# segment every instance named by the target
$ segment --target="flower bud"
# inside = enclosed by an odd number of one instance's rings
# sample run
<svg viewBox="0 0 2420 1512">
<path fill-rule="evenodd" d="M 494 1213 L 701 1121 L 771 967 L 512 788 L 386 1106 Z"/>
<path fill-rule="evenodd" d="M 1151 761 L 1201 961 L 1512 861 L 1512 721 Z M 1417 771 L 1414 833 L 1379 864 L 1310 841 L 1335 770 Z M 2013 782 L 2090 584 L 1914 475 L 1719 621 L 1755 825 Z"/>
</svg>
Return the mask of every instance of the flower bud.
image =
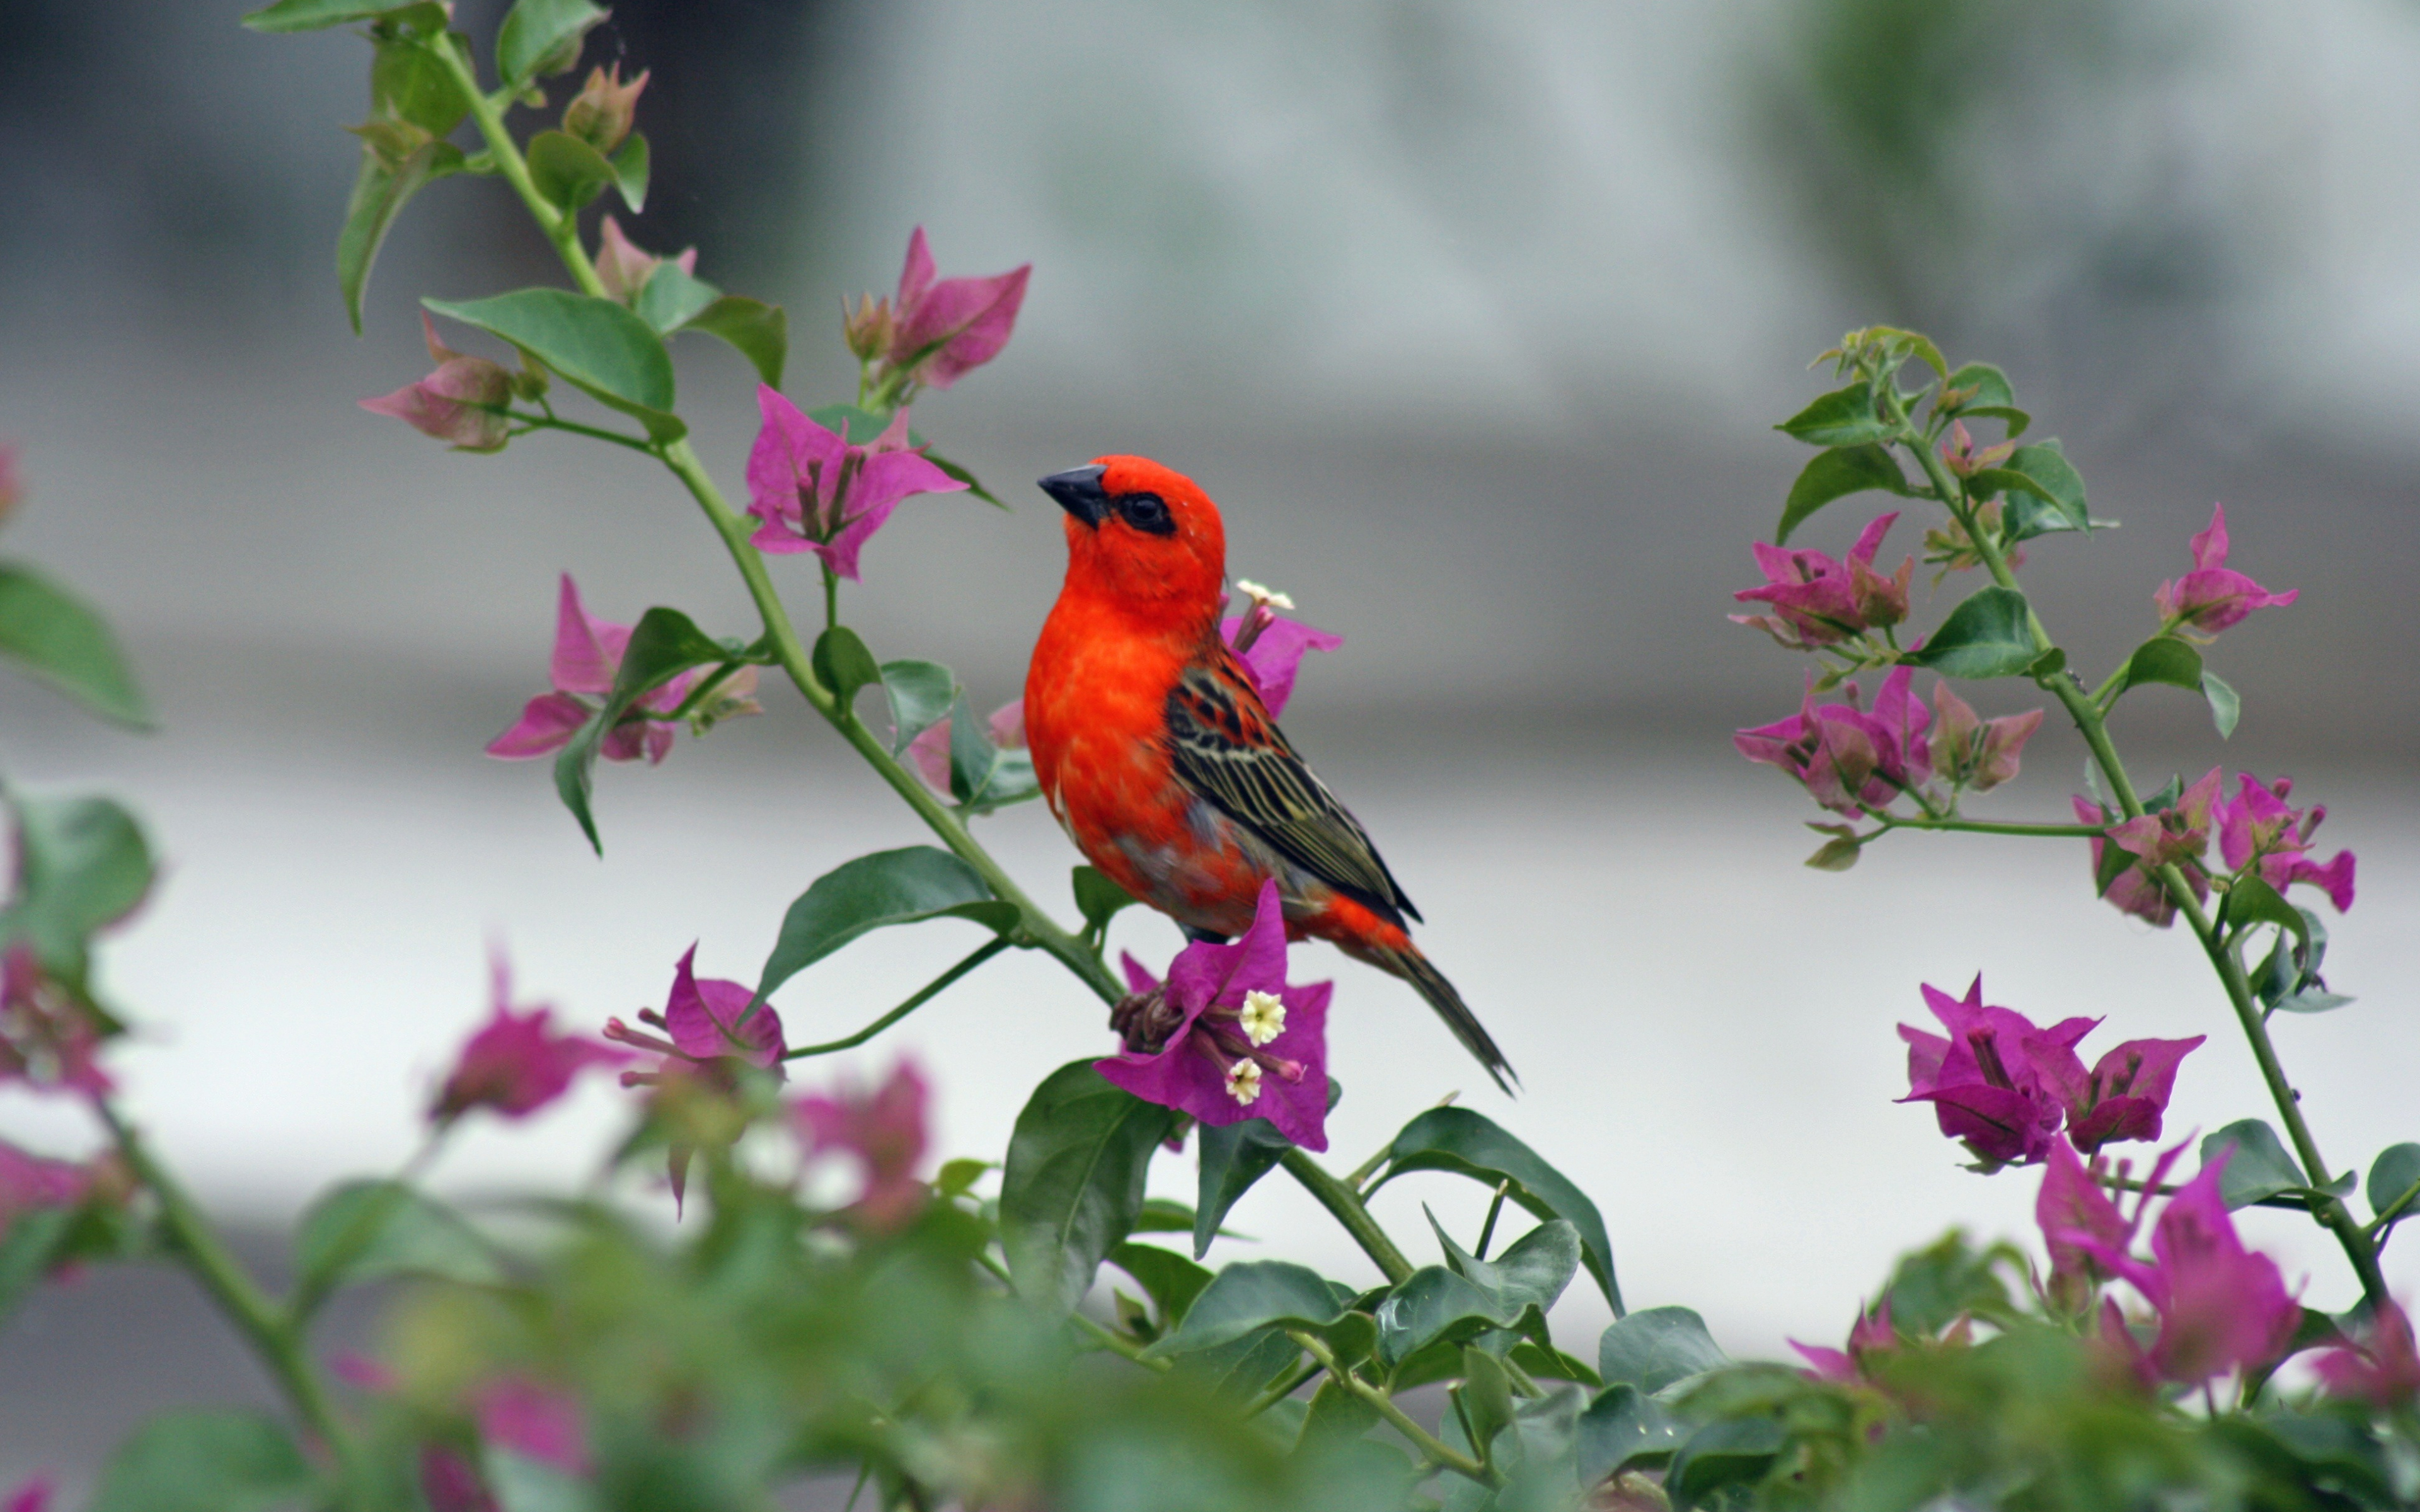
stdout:
<svg viewBox="0 0 2420 1512">
<path fill-rule="evenodd" d="M 646 70 L 626 85 L 620 80 L 618 60 L 611 69 L 594 68 L 582 90 L 566 106 L 562 118 L 562 130 L 593 147 L 601 154 L 611 155 L 630 133 L 637 99 L 651 76 Z"/>
<path fill-rule="evenodd" d="M 893 323 L 890 301 L 861 294 L 857 307 L 852 311 L 844 301 L 844 326 L 845 342 L 851 351 L 861 363 L 873 361 L 890 348 L 893 335 Z"/>
</svg>

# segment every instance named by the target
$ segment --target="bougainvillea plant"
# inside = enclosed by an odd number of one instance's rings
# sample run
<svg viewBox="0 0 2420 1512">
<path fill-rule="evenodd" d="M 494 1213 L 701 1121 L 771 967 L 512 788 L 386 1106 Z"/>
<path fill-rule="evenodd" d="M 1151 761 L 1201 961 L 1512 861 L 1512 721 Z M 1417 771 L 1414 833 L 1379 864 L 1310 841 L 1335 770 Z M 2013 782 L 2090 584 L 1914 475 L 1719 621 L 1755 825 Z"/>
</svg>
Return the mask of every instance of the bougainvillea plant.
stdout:
<svg viewBox="0 0 2420 1512">
<path fill-rule="evenodd" d="M 2069 845 L 2091 894 L 2196 941 L 2217 982 L 2210 1035 L 2129 1038 L 2123 1009 L 2047 1023 L 1985 996 L 1909 983 L 1908 1096 L 1982 1173 L 2039 1183 L 2036 1237 L 1978 1247 L 1957 1234 L 1913 1254 L 1793 1365 L 1731 1362 L 1690 1307 L 1624 1308 L 1613 1237 L 1652 1214 L 1606 1213 L 1514 1134 L 1470 1109 L 1432 1105 L 1347 1173 L 1321 1159 L 1341 1080 L 1324 1036 L 1334 983 L 1296 983 L 1272 887 L 1245 935 L 1111 968 L 1104 937 L 1128 898 L 1089 866 L 1073 871 L 1074 925 L 1061 921 L 980 843 L 973 820 L 1036 795 L 1018 703 L 980 717 L 948 667 L 876 656 L 842 617 L 842 591 L 881 592 L 874 536 L 928 495 L 990 493 L 910 426 L 909 401 L 974 378 L 1012 340 L 1030 270 L 944 278 L 917 228 L 894 295 L 845 312 L 856 393 L 810 409 L 784 395 L 785 315 L 698 277 L 699 255 L 643 252 L 597 202 L 640 209 L 650 184 L 640 74 L 575 71 L 600 11 L 585 0 L 517 0 L 484 50 L 434 1 L 282 0 L 247 19 L 265 33 L 354 25 L 374 52 L 359 178 L 338 243 L 339 287 L 353 322 L 380 240 L 415 193 L 445 177 L 496 179 L 558 252 L 566 284 L 424 303 L 433 371 L 364 406 L 470 453 L 559 438 L 605 442 L 670 475 L 723 546 L 757 616 L 721 635 L 662 605 L 627 624 L 593 616 L 564 572 L 548 687 L 488 748 L 498 758 L 550 760 L 555 793 L 596 845 L 597 758 L 645 767 L 784 683 L 894 792 L 925 839 L 838 864 L 793 902 L 753 983 L 698 975 L 693 946 L 637 1026 L 517 1001 L 500 957 L 490 1015 L 427 1094 L 425 1147 L 399 1173 L 340 1182 L 302 1215 L 282 1294 L 248 1272 L 118 1103 L 108 1059 L 128 1020 L 96 990 L 91 949 L 149 890 L 152 852 L 135 819 L 108 798 L 8 795 L 18 866 L 0 930 L 0 1077 L 90 1112 L 106 1153 L 75 1163 L 0 1144 L 0 1311 L 64 1269 L 142 1256 L 188 1268 L 283 1392 L 281 1411 L 184 1410 L 151 1420 L 100 1472 L 101 1510 L 302 1505 L 439 1512 L 770 1507 L 804 1478 L 838 1476 L 882 1508 L 1286 1508 L 2399 1506 L 2420 1495 L 2420 1356 L 2378 1255 L 2420 1197 L 2420 1143 L 2337 1171 L 2283 1067 L 2276 1026 L 2347 1004 L 2323 980 L 2323 916 L 2354 904 L 2354 858 L 2313 848 L 2321 814 L 2280 778 L 2224 771 L 2150 788 L 2119 758 L 2112 716 L 2154 683 L 2201 694 L 2226 735 L 2239 700 L 2208 664 L 2215 636 L 2296 601 L 2235 569 L 2224 513 L 2188 545 L 2192 568 L 2150 591 L 2149 633 L 2095 683 L 2043 624 L 2016 572 L 2028 540 L 2095 530 L 2080 475 L 1989 363 L 1950 364 L 1924 336 L 1877 327 L 1827 353 L 1841 382 L 1779 427 L 1811 447 L 1738 616 L 1810 662 L 1797 712 L 1734 737 L 1829 811 L 1812 865 L 1839 872 L 1899 831 L 1958 830 Z M 1048 955 L 1105 1012 L 1100 1051 L 1057 1069 L 982 1156 L 931 1163 L 924 1077 L 898 1059 L 871 1081 L 803 1064 L 865 1043 L 1010 949 Z M 609 1160 L 659 1181 L 568 1187 L 492 1231 L 424 1188 L 425 1163 L 466 1121 L 530 1117 L 590 1072 L 618 1074 L 629 1125 Z M 989 937 L 853 1035 L 792 1045 L 773 998 L 795 976 L 871 930 L 970 920 Z M 142 725 L 147 706 L 101 618 L 33 568 L 0 562 L 0 649 L 104 716 Z M 1277 1257 L 1203 1264 L 1238 1198 L 1280 1169 L 1317 1197 L 1384 1278 L 1360 1288 Z M 760 427 L 737 505 L 690 443 L 674 383 L 680 334 L 715 336 L 755 370 Z M 1976 817 L 1968 800 L 2014 786 L 2043 709 L 1984 719 L 1953 683 L 2037 688 L 2091 749 L 2092 787 L 2056 822 Z M 1279 593 L 1243 581 L 1222 630 L 1274 710 L 1292 696 L 1305 653 L 1341 649 Z M 2247 1204 L 2304 1212 L 2340 1246 L 2362 1302 L 2324 1315 L 2234 1226 Z M 2164 1123 L 2176 1079 L 2225 1045 L 2252 1057 L 2275 1115 L 2175 1140 Z M 1367 1203 L 1379 1185 L 1407 1178 L 1478 1181 L 1493 1197 L 1476 1234 L 1389 1235 Z M 328 1359 L 314 1328 L 330 1296 L 389 1282 L 388 1348 Z M 1914 557 L 1880 567 L 1884 540 L 1914 515 L 1929 563 L 1981 579 L 1927 629 L 1913 624 Z M 1787 543 L 1820 509 L 1876 491 L 1893 500 L 1841 559 Z M 1617 1319 L 1581 1354 L 1552 1319 L 1577 1282 Z M 1187 1159 L 1199 1176 L 1193 1204 L 1144 1198 L 1153 1163 Z M 557 124 L 517 134 L 505 114 L 565 96 Z M 52 1479 L 9 1491 L 9 1512 L 46 1507 Z M 0 452 L 0 505 L 23 491 Z"/>
</svg>

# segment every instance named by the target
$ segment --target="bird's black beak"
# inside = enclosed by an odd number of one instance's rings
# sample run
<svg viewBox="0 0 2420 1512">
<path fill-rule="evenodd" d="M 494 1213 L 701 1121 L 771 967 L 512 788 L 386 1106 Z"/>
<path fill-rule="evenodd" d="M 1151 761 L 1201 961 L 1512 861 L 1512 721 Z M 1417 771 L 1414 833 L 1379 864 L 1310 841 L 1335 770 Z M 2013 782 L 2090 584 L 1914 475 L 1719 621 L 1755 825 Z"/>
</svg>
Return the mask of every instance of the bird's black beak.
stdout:
<svg viewBox="0 0 2420 1512">
<path fill-rule="evenodd" d="M 1109 500 L 1102 482 L 1107 468 L 1096 463 L 1071 469 L 1041 478 L 1037 485 L 1070 515 L 1089 527 L 1098 527 L 1109 512 Z"/>
</svg>

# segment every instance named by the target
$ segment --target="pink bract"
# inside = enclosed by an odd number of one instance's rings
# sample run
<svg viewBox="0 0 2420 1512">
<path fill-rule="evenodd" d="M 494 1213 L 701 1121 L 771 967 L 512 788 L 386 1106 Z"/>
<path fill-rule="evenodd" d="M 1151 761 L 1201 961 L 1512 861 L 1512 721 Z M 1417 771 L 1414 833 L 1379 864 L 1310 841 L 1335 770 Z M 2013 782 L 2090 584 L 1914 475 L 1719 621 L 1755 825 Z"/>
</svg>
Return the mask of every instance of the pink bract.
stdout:
<svg viewBox="0 0 2420 1512">
<path fill-rule="evenodd" d="M 859 554 L 902 500 L 914 494 L 959 491 L 968 487 L 908 445 L 908 410 L 896 411 L 881 434 L 861 444 L 851 444 L 845 430 L 838 434 L 817 424 L 769 386 L 759 385 L 758 395 L 763 423 L 750 455 L 747 474 L 752 501 L 748 510 L 761 521 L 751 543 L 768 554 L 812 552 L 841 578 L 859 581 Z"/>
<path fill-rule="evenodd" d="M 427 377 L 385 395 L 358 401 L 362 409 L 405 421 L 425 435 L 450 442 L 457 450 L 494 453 L 506 444 L 510 423 L 502 411 L 511 394 L 511 376 L 505 368 L 490 360 L 456 353 L 440 344 L 430 316 L 422 316 L 427 344 L 437 368 Z"/>
<path fill-rule="evenodd" d="M 884 1083 L 869 1092 L 845 1080 L 830 1093 L 806 1096 L 792 1105 L 792 1118 L 799 1138 L 811 1156 L 837 1151 L 855 1158 L 863 1170 L 862 1191 L 849 1211 L 865 1227 L 877 1232 L 894 1231 L 911 1218 L 925 1200 L 925 1187 L 913 1175 L 927 1148 L 927 1085 L 914 1064 L 902 1060 Z"/>
<path fill-rule="evenodd" d="M 1011 337 L 1031 271 L 1031 263 L 998 275 L 935 280 L 936 269 L 921 224 L 911 234 L 892 314 L 892 334 L 887 358 L 893 366 L 910 369 L 916 382 L 945 391 L 970 370 L 996 357 Z"/>
<path fill-rule="evenodd" d="M 2257 609 L 2290 606 L 2299 598 L 2299 589 L 2273 594 L 2244 574 L 2225 568 L 2230 544 L 2222 505 L 2214 505 L 2211 524 L 2190 540 L 2194 569 L 2177 580 L 2164 582 L 2154 593 L 2154 603 L 2163 620 L 2213 634 L 2233 626 Z"/>
<path fill-rule="evenodd" d="M 551 1007 L 537 1004 L 517 1013 L 510 1002 L 510 968 L 500 952 L 491 963 L 492 1017 L 465 1042 L 430 1111 L 432 1120 L 449 1120 L 475 1107 L 487 1107 L 509 1119 L 523 1119 L 561 1098 L 580 1072 L 592 1067 L 619 1065 L 630 1058 L 625 1052 L 575 1034 L 558 1034 L 551 1028 Z"/>
</svg>

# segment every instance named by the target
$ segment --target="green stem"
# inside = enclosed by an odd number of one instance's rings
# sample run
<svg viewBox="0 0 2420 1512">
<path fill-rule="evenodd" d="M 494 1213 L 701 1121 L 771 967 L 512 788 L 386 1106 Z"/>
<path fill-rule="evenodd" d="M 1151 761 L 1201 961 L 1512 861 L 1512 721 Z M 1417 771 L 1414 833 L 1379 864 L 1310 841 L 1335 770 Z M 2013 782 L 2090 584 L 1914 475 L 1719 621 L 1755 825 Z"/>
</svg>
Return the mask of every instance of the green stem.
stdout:
<svg viewBox="0 0 2420 1512">
<path fill-rule="evenodd" d="M 132 1172 L 160 1202 L 162 1227 L 195 1277 L 280 1384 L 301 1419 L 329 1451 L 346 1486 L 358 1485 L 360 1470 L 355 1449 L 321 1383 L 308 1363 L 302 1342 L 282 1309 L 256 1284 L 183 1189 L 153 1157 L 140 1137 L 110 1103 L 97 1101 L 95 1105 Z"/>
<path fill-rule="evenodd" d="M 764 558 L 749 543 L 746 520 L 731 509 L 686 439 L 665 444 L 660 453 L 667 467 L 683 482 L 723 540 L 764 622 L 775 658 L 808 702 L 823 716 L 953 852 L 977 871 L 999 898 L 1015 905 L 1020 914 L 1016 943 L 1029 943 L 1054 955 L 1107 1002 L 1115 1004 L 1125 992 L 1093 952 L 1034 903 L 967 830 L 962 820 L 929 791 L 815 676 L 811 659 L 772 583 Z"/>
<path fill-rule="evenodd" d="M 1147 1355 L 1141 1347 L 1078 1311 L 1069 1315 L 1069 1321 L 1105 1349 L 1139 1365 L 1165 1374 L 1173 1368 L 1172 1361 Z M 978 1264 L 1004 1285 L 1013 1287 L 1010 1272 L 986 1250 L 980 1250 L 974 1255 Z"/>
<path fill-rule="evenodd" d="M 1484 1261 L 1509 1190 L 1511 1180 L 1507 1179 L 1499 1183 L 1490 1202 L 1477 1243 L 1472 1253 L 1475 1258 Z"/>
<path fill-rule="evenodd" d="M 2415 1201 L 2420 1199 L 2420 1181 L 2416 1181 L 2384 1209 L 2381 1210 L 2371 1223 L 2366 1227 L 2366 1231 L 2374 1236 L 2380 1234 L 2399 1219 Z"/>
<path fill-rule="evenodd" d="M 508 419 L 525 424 L 531 429 L 554 429 L 606 441 L 652 455 L 656 453 L 653 442 L 608 429 L 561 420 L 551 415 L 535 415 L 507 409 L 503 412 Z"/>
<path fill-rule="evenodd" d="M 1280 1162 L 1338 1220 L 1381 1271 L 1389 1284 L 1400 1284 L 1413 1273 L 1413 1267 L 1374 1219 L 1353 1188 L 1330 1173 L 1299 1148 L 1288 1148 Z"/>
<path fill-rule="evenodd" d="M 1248 1418 L 1256 1416 L 1288 1397 L 1312 1378 L 1323 1373 L 1326 1367 L 1314 1359 L 1294 1374 L 1271 1387 L 1246 1408 L 1243 1415 Z"/>
<path fill-rule="evenodd" d="M 2265 1018 L 2240 965 L 2218 934 L 2181 870 L 2171 863 L 2155 872 L 2217 973 L 2290 1140 L 2315 1189 L 2328 1185 L 2329 1174 L 2268 1031 Z M 1961 525 L 1995 584 L 2024 595 L 1998 545 L 1966 507 L 1964 490 L 1909 421 L 1893 383 L 1882 384 L 1900 431 L 1896 439 L 1913 454 L 1941 500 Z M 2034 681 L 2058 700 L 2072 719 L 2128 819 L 2142 817 L 2145 810 L 2108 733 L 2104 714 L 2075 678 L 2061 671 L 2038 675 Z M 2336 1236 L 2372 1305 L 2382 1305 L 2389 1298 L 2374 1244 L 2340 1199 L 2329 1195 L 2310 1199 L 2311 1217 Z M 2027 598 L 2026 625 L 2038 654 L 2048 654 L 2055 646 Z"/>
<path fill-rule="evenodd" d="M 861 1045 L 908 1015 L 971 971 L 1010 947 L 1009 939 L 995 936 L 884 1015 L 850 1036 L 828 1042 L 787 1050 L 782 1058 L 788 1060 L 827 1055 Z"/>
<path fill-rule="evenodd" d="M 449 71 L 470 106 L 470 113 L 497 162 L 500 173 L 515 190 L 582 291 L 597 298 L 609 297 L 580 239 L 576 215 L 563 211 L 538 193 L 522 154 L 504 125 L 497 102 L 482 91 L 464 43 L 449 35 L 430 44 L 430 51 Z"/>
<path fill-rule="evenodd" d="M 825 564 L 822 568 L 822 576 L 827 629 L 835 628 L 839 623 L 837 610 L 839 587 L 839 577 L 831 566 Z"/>
<path fill-rule="evenodd" d="M 1432 1464 L 1490 1487 L 1499 1484 L 1499 1477 L 1482 1462 L 1450 1447 L 1404 1412 L 1388 1393 L 1360 1380 L 1340 1363 L 1322 1339 L 1305 1331 L 1287 1330 L 1289 1336 L 1309 1354 L 1344 1389 L 1360 1397 L 1416 1446 Z"/>
<path fill-rule="evenodd" d="M 2099 838 L 2104 835 L 2106 826 L 2090 825 L 1983 821 L 1936 818 L 1910 818 L 1869 810 L 1870 816 L 1882 821 L 1885 832 L 1895 829 L 1972 833 L 2023 837 L 2078 838 Z"/>
</svg>

